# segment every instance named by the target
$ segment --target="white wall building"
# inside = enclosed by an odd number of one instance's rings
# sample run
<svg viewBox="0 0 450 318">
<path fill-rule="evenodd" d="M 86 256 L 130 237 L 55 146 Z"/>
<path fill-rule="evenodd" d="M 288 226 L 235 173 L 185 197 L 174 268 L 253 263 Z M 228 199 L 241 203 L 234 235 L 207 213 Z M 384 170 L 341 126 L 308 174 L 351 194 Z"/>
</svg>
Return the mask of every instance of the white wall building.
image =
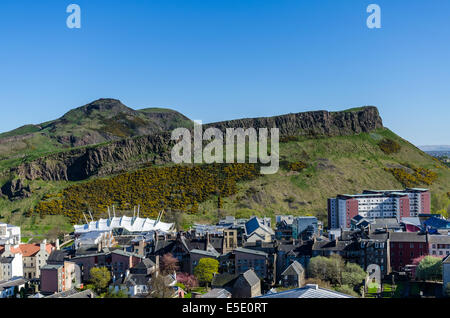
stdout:
<svg viewBox="0 0 450 318">
<path fill-rule="evenodd" d="M 20 244 L 21 240 L 21 231 L 20 227 L 4 223 L 0 223 L 0 245 L 6 245 L 8 244 L 13 245 Z"/>
<path fill-rule="evenodd" d="M 22 254 L 18 253 L 17 254 L 13 254 L 9 256 L 0 256 L 0 281 L 8 281 L 14 278 L 19 277 L 23 277 L 23 261 Z M 5 248 L 10 248 L 9 245 L 6 245 Z"/>
</svg>

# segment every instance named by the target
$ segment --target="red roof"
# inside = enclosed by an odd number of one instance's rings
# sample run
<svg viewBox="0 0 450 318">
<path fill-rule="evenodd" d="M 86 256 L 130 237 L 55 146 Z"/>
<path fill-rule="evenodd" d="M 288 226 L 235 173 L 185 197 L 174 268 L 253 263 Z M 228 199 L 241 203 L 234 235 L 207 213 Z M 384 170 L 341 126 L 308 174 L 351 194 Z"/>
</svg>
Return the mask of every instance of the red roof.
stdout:
<svg viewBox="0 0 450 318">
<path fill-rule="evenodd" d="M 21 244 L 17 247 L 11 247 L 11 252 L 17 254 L 15 253 L 20 253 L 24 257 L 26 257 L 33 256 L 39 252 L 40 248 L 40 244 Z M 49 254 L 54 250 L 54 246 L 51 244 L 46 244 L 46 249 Z"/>
</svg>

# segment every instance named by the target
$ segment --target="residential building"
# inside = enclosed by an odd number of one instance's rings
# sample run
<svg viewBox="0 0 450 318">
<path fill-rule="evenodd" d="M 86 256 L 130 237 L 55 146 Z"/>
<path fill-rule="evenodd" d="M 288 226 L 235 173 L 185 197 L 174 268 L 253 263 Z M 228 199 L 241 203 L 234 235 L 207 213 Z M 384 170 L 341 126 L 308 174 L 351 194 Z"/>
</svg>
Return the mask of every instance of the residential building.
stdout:
<svg viewBox="0 0 450 318">
<path fill-rule="evenodd" d="M 26 283 L 29 281 L 22 277 L 16 277 L 16 278 L 9 280 L 0 280 L 0 298 L 10 298 L 15 296 L 15 290 L 20 291 L 20 289 L 24 288 Z"/>
<path fill-rule="evenodd" d="M 220 255 L 218 252 L 214 251 L 206 251 L 195 249 L 194 249 L 190 251 L 189 256 L 190 260 L 189 265 L 190 263 L 189 272 L 191 274 L 193 274 L 195 268 L 198 264 L 201 258 L 209 258 L 213 259 L 218 260 L 218 259 Z"/>
<path fill-rule="evenodd" d="M 23 277 L 23 259 L 21 254 L 10 254 L 7 256 L 4 255 L 8 253 L 4 253 L 0 258 L 0 281 L 8 281 L 14 278 L 19 277 Z"/>
<path fill-rule="evenodd" d="M 55 250 L 55 246 L 48 243 L 44 240 L 41 244 L 21 244 L 14 246 L 9 247 L 5 247 L 5 251 L 2 256 L 11 256 L 15 254 L 21 254 L 23 259 L 23 276 L 28 279 L 38 279 L 40 276 L 40 269 L 45 266 L 48 258 L 51 252 Z"/>
<path fill-rule="evenodd" d="M 157 265 L 151 260 L 146 258 L 136 265 L 134 267 L 130 268 L 125 277 L 119 279 L 113 282 L 112 288 L 114 288 L 116 292 L 119 290 L 123 290 L 132 297 L 141 296 L 147 295 L 149 291 L 148 288 L 151 279 L 155 274 L 157 270 Z"/>
<path fill-rule="evenodd" d="M 233 285 L 233 290 L 232 294 L 233 298 L 251 298 L 256 297 L 261 295 L 261 280 L 255 272 L 251 268 L 243 273 L 242 272 L 235 281 Z"/>
<path fill-rule="evenodd" d="M 41 277 L 40 279 L 41 283 L 40 288 L 41 292 L 45 294 L 65 292 L 70 290 L 74 288 L 80 284 L 81 276 L 80 270 L 78 266 L 73 262 L 65 261 L 61 264 L 52 264 L 54 265 L 47 264 L 41 268 Z"/>
<path fill-rule="evenodd" d="M 390 251 L 390 258 L 392 270 L 397 271 L 404 271 L 407 265 L 411 265 L 414 259 L 423 256 L 429 255 L 429 248 L 428 235 L 422 233 L 406 232 L 395 232 L 389 233 Z"/>
<path fill-rule="evenodd" d="M 268 258 L 268 254 L 264 252 L 256 250 L 245 248 L 238 248 L 234 251 L 235 257 L 235 265 L 236 267 L 235 272 L 238 274 L 243 273 L 249 270 L 249 269 L 253 269 L 258 276 L 262 278 L 268 278 L 268 264 L 269 266 Z"/>
<path fill-rule="evenodd" d="M 255 242 L 259 241 L 266 242 L 271 242 L 275 239 L 275 235 L 274 231 L 270 228 L 270 218 L 261 219 L 257 217 L 252 217 L 249 221 L 245 223 L 245 234 L 246 242 Z"/>
<path fill-rule="evenodd" d="M 21 243 L 21 231 L 20 227 L 4 223 L 0 223 L 0 245 L 16 245 Z"/>
<path fill-rule="evenodd" d="M 220 288 L 213 288 L 208 292 L 202 295 L 200 298 L 231 298 L 232 294 L 228 291 L 226 289 Z"/>
<path fill-rule="evenodd" d="M 328 199 L 328 227 L 331 229 L 342 228 L 346 229 L 350 228 L 352 218 L 358 215 L 371 218 L 390 218 L 395 217 L 399 221 L 405 217 L 413 217 L 422 214 L 430 214 L 430 193 L 428 189 L 411 188 L 407 188 L 403 190 L 364 190 L 362 194 L 354 194 L 356 195 L 345 194 L 339 195 L 335 198 Z"/>
<path fill-rule="evenodd" d="M 443 263 L 442 269 L 443 273 L 442 278 L 443 276 L 443 281 L 444 295 L 446 291 L 450 289 L 450 255 L 444 258 Z M 450 297 L 450 294 L 446 295 Z"/>
<path fill-rule="evenodd" d="M 292 226 L 293 230 L 292 234 L 294 239 L 304 239 L 306 240 L 311 238 L 315 235 L 320 235 L 319 228 L 320 223 L 316 217 L 312 216 L 302 216 L 294 218 Z"/>
<path fill-rule="evenodd" d="M 305 270 L 301 264 L 296 261 L 295 261 L 291 264 L 282 272 L 281 277 L 282 277 L 281 281 L 281 285 L 285 287 L 300 287 L 304 285 L 305 279 Z"/>
<path fill-rule="evenodd" d="M 450 255 L 450 235 L 444 235 L 434 234 L 428 236 L 428 242 L 429 254 L 432 256 L 443 257 L 449 255 Z"/>
</svg>

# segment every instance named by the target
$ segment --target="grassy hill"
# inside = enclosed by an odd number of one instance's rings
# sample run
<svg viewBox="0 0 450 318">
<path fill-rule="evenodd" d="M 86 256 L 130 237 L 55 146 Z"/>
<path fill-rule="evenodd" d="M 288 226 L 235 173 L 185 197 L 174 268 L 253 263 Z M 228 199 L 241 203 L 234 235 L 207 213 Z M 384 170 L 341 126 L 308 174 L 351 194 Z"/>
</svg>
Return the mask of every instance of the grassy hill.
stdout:
<svg viewBox="0 0 450 318">
<path fill-rule="evenodd" d="M 377 128 L 370 131 L 344 135 L 327 136 L 319 134 L 290 136 L 284 136 L 280 145 L 281 168 L 275 175 L 262 175 L 252 178 L 224 177 L 221 171 L 218 177 L 226 189 L 232 189 L 224 193 L 204 186 L 198 177 L 210 168 L 182 170 L 183 182 L 178 182 L 180 176 L 172 173 L 180 173 L 180 169 L 170 169 L 170 165 L 152 165 L 152 169 L 165 169 L 166 178 L 162 178 L 159 171 L 150 175 L 159 175 L 158 179 L 144 180 L 150 176 L 141 168 L 116 175 L 100 178 L 94 176 L 82 181 L 57 181 L 25 180 L 25 185 L 30 188 L 31 196 L 11 201 L 6 196 L 0 197 L 0 221 L 21 225 L 25 236 L 39 238 L 54 235 L 57 230 L 69 231 L 71 227 L 68 215 L 83 206 L 89 207 L 97 217 L 105 213 L 105 202 L 129 210 L 135 204 L 148 205 L 150 216 L 162 208 L 166 208 L 165 220 L 170 221 L 176 219 L 187 227 L 194 222 L 214 222 L 226 215 L 234 215 L 238 217 L 247 217 L 251 215 L 274 216 L 278 214 L 315 215 L 326 223 L 326 199 L 342 193 L 356 193 L 366 189 L 398 189 L 408 186 L 426 187 L 432 190 L 432 212 L 450 213 L 450 169 L 386 128 Z M 164 114 L 173 112 L 165 109 L 145 109 L 138 112 L 142 115 L 160 119 L 161 127 L 191 123 L 183 118 L 165 121 Z M 93 201 L 88 191 L 78 191 L 81 195 L 73 197 L 78 185 L 86 183 L 86 189 L 97 189 L 94 183 L 100 180 L 101 187 L 108 197 L 106 201 Z M 58 204 L 51 214 L 29 213 L 40 204 L 53 201 Z M 69 114 L 70 121 L 84 120 L 77 111 Z M 166 204 L 172 200 L 182 200 L 189 197 L 189 202 L 180 202 L 176 205 Z M 289 116 L 292 120 L 285 128 L 287 132 L 294 128 L 291 123 L 296 121 Z M 346 117 L 345 113 L 358 112 L 362 108 L 357 108 L 338 115 Z M 20 132 L 33 132 L 32 128 L 20 128 Z M 181 213 L 176 212 L 174 207 L 180 207 Z M 134 183 L 140 184 L 141 189 L 134 187 Z M 96 116 L 94 109 L 88 116 Z M 35 146 L 32 138 L 28 146 Z M 77 201 L 75 205 L 71 205 L 71 199 Z M 205 178 L 211 178 L 211 174 L 206 173 Z M 57 151 L 62 151 L 56 144 Z M 39 138 L 32 133 L 33 138 Z M 52 149 L 51 143 L 47 149 Z"/>
<path fill-rule="evenodd" d="M 75 148 L 101 144 L 102 143 L 129 137 L 147 135 L 165 131 L 178 127 L 191 127 L 192 123 L 187 117 L 173 110 L 162 108 L 148 108 L 140 110 L 134 110 L 122 104 L 119 100 L 111 99 L 100 99 L 86 105 L 73 109 L 58 119 L 36 125 L 27 125 L 5 133 L 0 134 L 0 170 L 16 166 L 26 158 L 30 160 L 46 155 Z"/>
</svg>

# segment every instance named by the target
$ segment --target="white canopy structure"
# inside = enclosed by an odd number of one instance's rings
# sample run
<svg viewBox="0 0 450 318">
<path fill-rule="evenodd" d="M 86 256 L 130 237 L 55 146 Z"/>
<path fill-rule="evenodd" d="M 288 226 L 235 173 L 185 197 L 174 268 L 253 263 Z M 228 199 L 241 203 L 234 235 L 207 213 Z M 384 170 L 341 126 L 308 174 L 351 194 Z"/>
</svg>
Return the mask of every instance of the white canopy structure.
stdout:
<svg viewBox="0 0 450 318">
<path fill-rule="evenodd" d="M 121 217 L 112 217 L 108 219 L 100 219 L 97 221 L 91 221 L 86 224 L 82 225 L 74 225 L 75 233 L 76 234 L 86 233 L 94 231 L 113 231 L 111 230 L 122 228 L 130 232 L 146 232 L 153 231 L 172 232 L 174 227 L 173 223 L 165 223 L 158 220 L 153 220 L 148 218 L 132 217 L 123 216 Z"/>
</svg>

